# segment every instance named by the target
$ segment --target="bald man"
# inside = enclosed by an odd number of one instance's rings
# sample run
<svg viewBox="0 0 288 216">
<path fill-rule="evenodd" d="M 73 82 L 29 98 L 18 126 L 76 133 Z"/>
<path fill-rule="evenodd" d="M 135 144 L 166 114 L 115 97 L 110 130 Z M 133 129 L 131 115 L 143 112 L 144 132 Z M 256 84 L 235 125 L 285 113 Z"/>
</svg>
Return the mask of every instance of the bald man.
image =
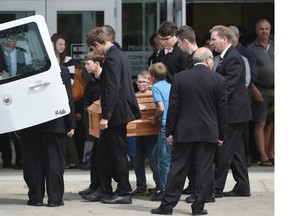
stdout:
<svg viewBox="0 0 288 216">
<path fill-rule="evenodd" d="M 195 176 L 195 200 L 191 207 L 192 209 L 192 215 L 203 215 L 209 212 L 204 209 L 205 201 L 210 192 L 211 180 L 213 176 L 213 164 L 214 156 L 218 142 L 222 143 L 227 122 L 227 104 L 225 80 L 222 76 L 212 71 L 213 61 L 213 53 L 207 48 L 202 47 L 196 50 L 193 56 L 194 67 L 180 73 L 175 73 L 170 94 L 166 126 L 166 136 L 168 140 L 173 146 L 171 163 L 167 181 L 167 187 L 166 192 L 159 207 L 151 210 L 151 214 L 158 214 L 171 215 L 174 207 L 176 206 L 181 196 L 189 166 L 194 166 L 196 171 Z"/>
</svg>

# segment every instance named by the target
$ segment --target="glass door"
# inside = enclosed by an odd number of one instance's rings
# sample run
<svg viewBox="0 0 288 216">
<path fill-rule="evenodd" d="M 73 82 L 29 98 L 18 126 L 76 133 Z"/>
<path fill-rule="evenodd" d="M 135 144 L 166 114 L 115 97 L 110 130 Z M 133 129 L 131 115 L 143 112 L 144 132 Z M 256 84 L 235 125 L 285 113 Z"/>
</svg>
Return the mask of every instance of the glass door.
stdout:
<svg viewBox="0 0 288 216">
<path fill-rule="evenodd" d="M 116 17 L 114 16 L 115 6 L 115 0 L 108 0 L 98 1 L 95 4 L 95 0 L 84 0 L 80 1 L 72 0 L 48 0 L 47 3 L 47 15 L 48 13 L 47 20 L 51 36 L 53 33 L 57 33 L 63 35 L 67 38 L 68 46 L 68 55 L 77 60 L 83 60 L 85 56 L 89 50 L 86 44 L 86 33 L 91 29 L 97 26 L 101 26 L 105 24 L 110 24 L 114 29 L 116 25 Z"/>
</svg>

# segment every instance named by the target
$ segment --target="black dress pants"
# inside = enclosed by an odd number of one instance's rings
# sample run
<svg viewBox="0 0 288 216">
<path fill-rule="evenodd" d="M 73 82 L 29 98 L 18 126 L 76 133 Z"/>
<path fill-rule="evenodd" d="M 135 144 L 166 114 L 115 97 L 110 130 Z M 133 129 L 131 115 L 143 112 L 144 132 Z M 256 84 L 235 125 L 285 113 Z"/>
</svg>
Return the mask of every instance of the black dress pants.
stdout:
<svg viewBox="0 0 288 216">
<path fill-rule="evenodd" d="M 192 211 L 201 211 L 204 207 L 205 201 L 208 196 L 211 192 L 211 188 L 213 180 L 213 164 L 215 152 L 217 144 L 216 143 L 198 142 L 191 143 L 174 143 L 173 146 L 171 163 L 170 168 L 168 175 L 167 182 L 167 187 L 166 192 L 162 201 L 160 207 L 166 209 L 173 209 L 177 204 L 181 196 L 183 188 L 186 178 L 188 171 L 189 165 L 193 167 L 195 171 L 194 184 L 194 192 L 196 199 L 192 206 Z"/>
<path fill-rule="evenodd" d="M 243 138 L 243 131 L 245 127 L 246 123 L 230 123 L 225 134 L 224 141 L 223 145 L 218 146 L 216 156 L 215 170 L 214 174 L 215 182 L 215 193 L 222 193 L 224 189 L 229 169 L 231 168 L 233 177 L 236 182 L 233 190 L 237 192 L 242 193 L 250 192 L 250 187 L 247 166 Z"/>
<path fill-rule="evenodd" d="M 48 203 L 59 203 L 62 201 L 64 192 L 64 181 L 63 177 L 66 164 L 65 156 L 66 152 L 66 142 L 67 138 L 66 134 L 28 132 L 23 133 L 21 138 L 23 150 L 23 169 L 24 179 L 29 189 L 28 194 L 29 200 L 32 202 L 43 202 L 45 191 L 45 184 L 47 191 L 48 199 Z"/>
<path fill-rule="evenodd" d="M 3 167 L 11 167 L 12 159 L 12 149 L 10 143 L 10 134 L 8 133 L 4 133 L 6 134 L 0 134 L 0 151 L 2 154 Z"/>
<path fill-rule="evenodd" d="M 102 132 L 99 139 L 98 146 L 99 144 L 98 150 L 100 178 L 102 188 L 105 194 L 111 195 L 113 191 L 111 183 L 112 183 L 112 178 L 116 176 L 118 180 L 117 188 L 115 192 L 118 195 L 128 195 L 131 190 L 131 186 L 129 180 L 129 164 L 127 155 L 128 151 L 127 134 L 126 124 L 121 125 L 113 127 L 109 127 Z"/>
</svg>

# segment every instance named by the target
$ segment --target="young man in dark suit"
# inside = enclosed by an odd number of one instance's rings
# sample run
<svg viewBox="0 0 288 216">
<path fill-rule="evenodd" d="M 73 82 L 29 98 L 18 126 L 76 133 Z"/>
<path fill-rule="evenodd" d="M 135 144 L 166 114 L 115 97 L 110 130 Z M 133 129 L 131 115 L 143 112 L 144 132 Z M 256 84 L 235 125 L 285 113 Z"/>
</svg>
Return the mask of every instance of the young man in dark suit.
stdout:
<svg viewBox="0 0 288 216">
<path fill-rule="evenodd" d="M 213 176 L 213 164 L 215 151 L 218 143 L 222 143 L 227 121 L 227 102 L 225 80 L 221 75 L 215 73 L 211 70 L 213 63 L 213 53 L 207 48 L 200 48 L 195 51 L 193 57 L 194 67 L 190 69 L 177 74 L 174 77 L 170 94 L 166 128 L 166 137 L 173 145 L 172 156 L 170 168 L 167 181 L 167 189 L 159 208 L 150 210 L 152 214 L 158 214 L 171 215 L 173 209 L 181 197 L 182 191 L 188 171 L 188 165 L 195 167 L 195 181 L 194 188 L 195 200 L 192 206 L 192 215 L 199 215 L 208 214 L 204 207 L 205 201 L 210 192 L 211 180 Z"/>
<path fill-rule="evenodd" d="M 227 89 L 228 109 L 228 127 L 224 139 L 224 144 L 219 146 L 217 150 L 216 159 L 214 178 L 215 178 L 215 196 L 219 198 L 225 196 L 250 196 L 250 187 L 245 155 L 244 151 L 243 132 L 245 125 L 252 117 L 252 116 L 248 93 L 245 84 L 245 64 L 239 52 L 232 46 L 233 33 L 227 26 L 219 25 L 214 27 L 210 30 L 211 36 L 211 44 L 215 50 L 220 54 L 220 61 L 215 71 L 225 77 Z M 232 191 L 224 193 L 223 192 L 230 167 L 232 170 L 233 178 L 235 179 L 236 183 Z"/>
<path fill-rule="evenodd" d="M 187 69 L 191 69 L 194 65 L 193 60 L 193 56 L 195 52 L 198 48 L 196 40 L 196 35 L 192 27 L 184 25 L 179 28 L 178 29 L 176 33 L 177 42 L 179 47 L 183 52 L 187 52 L 189 54 L 187 58 L 188 58 L 188 62 L 186 70 Z M 190 194 L 190 196 L 186 198 L 186 202 L 191 203 L 193 202 L 195 198 L 193 192 L 193 185 L 194 171 L 193 169 L 189 169 L 188 176 L 187 176 L 189 181 L 188 186 L 184 189 L 183 190 L 182 194 Z"/>
<path fill-rule="evenodd" d="M 187 52 L 183 52 L 178 46 L 176 35 L 177 30 L 178 28 L 176 24 L 172 22 L 168 21 L 164 21 L 160 26 L 158 30 L 157 31 L 158 40 L 159 40 L 163 48 L 159 52 L 155 62 L 162 62 L 168 69 L 167 82 L 172 83 L 173 77 L 175 74 L 186 69 L 187 69 L 188 63 L 188 54 Z"/>
<path fill-rule="evenodd" d="M 31 127 L 24 129 L 20 131 L 21 142 L 23 153 L 23 172 L 24 178 L 29 190 L 28 195 L 29 199 L 27 204 L 33 206 L 43 206 L 43 202 L 45 191 L 45 183 L 48 197 L 48 207 L 64 206 L 63 198 L 64 192 L 64 181 L 63 177 L 66 164 L 66 148 L 67 136 L 72 138 L 76 124 L 74 106 L 69 71 L 65 66 L 60 65 L 62 79 L 64 84 L 69 98 L 70 112 L 68 115 Z"/>
<path fill-rule="evenodd" d="M 129 60 L 125 53 L 112 44 L 107 35 L 100 26 L 88 31 L 86 41 L 88 46 L 96 52 L 105 56 L 101 78 L 101 86 L 100 91 L 102 115 L 99 125 L 101 132 L 98 145 L 99 145 L 99 161 L 100 179 L 103 191 L 98 196 L 104 196 L 102 202 L 110 204 L 132 204 L 131 194 L 130 196 L 131 186 L 129 180 L 129 164 L 127 156 L 127 131 L 126 127 L 129 122 L 141 117 L 139 108 L 134 91 L 131 76 L 131 68 Z M 111 183 L 112 176 L 116 176 L 118 176 L 118 182 L 116 191 L 113 194 Z M 112 174 L 112 170 L 117 173 Z"/>
</svg>

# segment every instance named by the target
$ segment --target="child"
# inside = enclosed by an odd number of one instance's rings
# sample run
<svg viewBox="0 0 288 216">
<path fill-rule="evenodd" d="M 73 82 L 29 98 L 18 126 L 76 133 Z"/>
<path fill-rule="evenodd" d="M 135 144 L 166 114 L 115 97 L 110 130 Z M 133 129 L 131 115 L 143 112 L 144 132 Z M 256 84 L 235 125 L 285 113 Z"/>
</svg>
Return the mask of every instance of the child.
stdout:
<svg viewBox="0 0 288 216">
<path fill-rule="evenodd" d="M 84 97 L 84 106 L 87 107 L 91 105 L 95 101 L 100 100 L 100 77 L 102 72 L 102 68 L 104 57 L 95 53 L 93 50 L 86 55 L 85 60 L 85 67 L 88 73 L 91 74 L 91 77 L 87 84 L 85 88 Z M 83 199 L 90 201 L 99 201 L 97 190 L 99 188 L 100 184 L 99 172 L 97 166 L 97 158 L 96 153 L 98 138 L 94 137 L 93 146 L 91 152 L 90 160 L 90 164 L 86 164 L 89 166 L 84 169 L 90 168 L 90 184 L 88 188 L 79 192 Z"/>
<path fill-rule="evenodd" d="M 149 71 L 151 76 L 151 82 L 153 83 L 152 88 L 152 92 L 154 100 L 156 104 L 156 111 L 154 116 L 150 119 L 152 124 L 156 124 L 159 121 L 161 121 L 161 129 L 159 133 L 157 142 L 152 152 L 154 167 L 156 173 L 158 174 L 160 182 L 161 190 L 160 192 L 151 197 L 151 201 L 161 201 L 165 193 L 166 189 L 166 183 L 170 165 L 172 147 L 168 142 L 165 136 L 165 131 L 166 119 L 169 101 L 169 97 L 171 86 L 166 80 L 167 75 L 168 71 L 166 66 L 163 63 L 160 62 L 153 64 L 149 67 Z"/>
<path fill-rule="evenodd" d="M 157 188 L 160 188 L 159 177 L 154 174 L 156 174 L 154 171 L 153 165 L 152 150 L 154 148 L 155 144 L 157 141 L 157 135 L 152 135 L 148 136 L 140 136 L 136 137 L 135 153 L 135 157 L 134 158 L 135 162 L 134 169 L 136 177 L 136 184 L 137 188 L 130 195 L 135 196 L 148 195 L 147 187 L 147 183 L 145 173 L 145 160 L 147 156 L 149 160 L 149 165 L 152 171 L 154 180 Z M 151 94 L 152 96 L 151 88 L 150 75 L 149 71 L 145 70 L 141 72 L 140 72 L 137 77 L 137 86 L 139 90 L 140 91 L 135 94 Z"/>
</svg>

